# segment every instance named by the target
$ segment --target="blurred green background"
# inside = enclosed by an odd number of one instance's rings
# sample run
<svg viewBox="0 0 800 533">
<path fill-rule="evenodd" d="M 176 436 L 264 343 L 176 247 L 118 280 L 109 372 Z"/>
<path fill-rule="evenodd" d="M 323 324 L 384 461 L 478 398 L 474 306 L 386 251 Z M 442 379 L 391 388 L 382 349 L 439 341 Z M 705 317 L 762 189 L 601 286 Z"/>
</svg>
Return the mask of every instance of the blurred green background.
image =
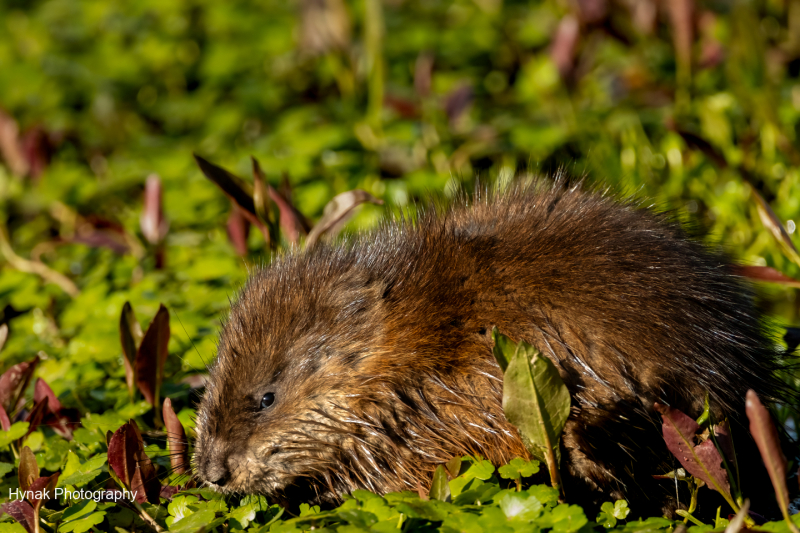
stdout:
<svg viewBox="0 0 800 533">
<path fill-rule="evenodd" d="M 770 204 L 792 238 L 800 212 L 800 150 L 800 3 L 795 1 L 605 0 L 385 0 L 207 1 L 1 0 L 0 15 L 0 322 L 10 324 L 10 336 L 0 355 L 0 370 L 38 354 L 45 358 L 38 371 L 65 404 L 94 414 L 113 409 L 124 419 L 147 411 L 148 404 L 128 404 L 117 323 L 126 299 L 146 325 L 163 301 L 173 314 L 165 396 L 189 398 L 181 379 L 201 369 L 215 354 L 216 328 L 250 268 L 268 261 L 271 254 L 259 232 L 251 230 L 244 255 L 239 255 L 226 233 L 232 202 L 196 168 L 192 151 L 250 180 L 250 154 L 258 158 L 271 184 L 285 193 L 308 219 L 318 220 L 327 201 L 336 194 L 359 187 L 384 200 L 385 206 L 365 205 L 345 230 L 356 231 L 373 225 L 385 211 L 405 208 L 415 200 L 479 178 L 506 179 L 518 172 L 568 172 L 643 198 L 693 221 L 744 264 L 770 266 L 797 279 L 800 271 L 761 222 L 752 189 Z M 149 240 L 141 225 L 145 179 L 153 173 L 160 178 L 166 233 Z M 797 323 L 796 289 L 762 284 L 767 304 L 781 324 Z"/>
</svg>

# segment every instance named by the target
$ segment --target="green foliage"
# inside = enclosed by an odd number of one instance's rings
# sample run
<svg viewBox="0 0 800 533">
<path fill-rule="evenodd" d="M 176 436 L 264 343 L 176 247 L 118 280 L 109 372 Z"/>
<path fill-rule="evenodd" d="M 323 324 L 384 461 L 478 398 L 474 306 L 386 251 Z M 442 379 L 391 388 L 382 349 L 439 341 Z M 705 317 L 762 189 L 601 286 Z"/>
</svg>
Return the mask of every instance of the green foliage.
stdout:
<svg viewBox="0 0 800 533">
<path fill-rule="evenodd" d="M 217 327 L 251 268 L 269 262 L 274 253 L 257 230 L 248 232 L 227 197 L 194 165 L 193 151 L 242 177 L 251 176 L 251 155 L 260 160 L 266 182 L 247 186 L 260 191 L 258 211 L 276 226 L 262 193 L 270 188 L 284 194 L 304 219 L 319 221 L 332 197 L 359 188 L 385 203 L 364 205 L 343 231 L 352 232 L 372 227 L 384 213 L 398 213 L 432 191 L 447 194 L 482 177 L 504 181 L 518 171 L 583 173 L 621 193 L 634 193 L 693 222 L 740 261 L 800 277 L 791 252 L 800 210 L 800 91 L 796 19 L 787 2 L 696 3 L 696 21 L 679 21 L 654 8 L 654 20 L 628 10 L 625 5 L 655 5 L 653 1 L 607 2 L 596 20 L 563 0 L 519 1 L 470 0 L 326 3 L 334 8 L 320 19 L 313 2 L 172 0 L 121 2 L 93 0 L 0 1 L 0 324 L 9 324 L 9 338 L 0 341 L 0 375 L 16 364 L 40 359 L 19 384 L 21 402 L 7 402 L 10 427 L 0 427 L 0 502 L 18 485 L 19 451 L 28 445 L 44 477 L 60 472 L 59 488 L 95 490 L 125 484 L 109 465 L 107 434 L 134 420 L 144 439 L 135 461 L 149 458 L 163 485 L 172 466 L 156 398 L 167 397 L 191 441 L 198 380 L 215 355 Z M 206 489 L 184 489 L 175 496 L 129 506 L 61 497 L 40 508 L 46 530 L 145 530 L 151 520 L 168 530 L 331 531 L 585 531 L 593 526 L 577 506 L 558 503 L 558 491 L 543 485 L 523 486 L 539 465 L 516 458 L 506 467 L 476 458 L 457 458 L 440 471 L 430 501 L 409 492 L 379 496 L 358 490 L 337 509 L 323 511 L 302 503 L 297 518 L 260 497 L 225 498 Z M 142 324 L 160 323 L 168 354 L 150 383 L 137 383 L 135 369 L 126 369 L 143 341 L 132 329 L 120 342 L 120 316 L 126 301 Z M 605 503 L 596 519 L 600 526 L 629 532 L 671 530 L 673 522 L 660 518 L 626 522 L 626 502 Z M 763 284 L 764 303 L 780 323 L 797 322 L 796 290 Z M 30 422 L 37 379 L 48 385 L 58 403 Z M 145 206 L 145 181 L 153 172 L 160 177 L 160 203 Z M 688 62 L 674 47 L 681 27 L 695 29 Z M 25 530 L 6 513 L 0 519 L 0 532 Z M 64 420 L 72 438 L 56 431 L 53 420 Z M 291 240 L 282 219 L 279 251 Z M 157 318 L 161 303 L 169 310 L 169 323 Z M 784 523 L 771 523 L 765 530 L 789 531 Z"/>
<path fill-rule="evenodd" d="M 552 483 L 557 487 L 561 485 L 558 467 L 560 460 L 560 436 L 565 426 L 570 412 L 571 398 L 568 390 L 554 364 L 528 343 L 522 341 L 517 345 L 509 343 L 498 344 L 500 351 L 495 346 L 495 355 L 497 359 L 507 361 L 503 385 L 503 408 L 506 418 L 518 428 L 527 448 L 531 454 L 547 463 Z M 503 353 L 498 356 L 498 352 L 506 351 L 514 355 Z M 495 333 L 496 338 L 501 336 Z"/>
<path fill-rule="evenodd" d="M 608 502 L 604 502 L 601 507 L 601 511 L 596 518 L 596 522 L 606 528 L 612 528 L 616 526 L 618 520 L 624 520 L 630 512 L 627 502 L 623 500 L 618 500 L 614 503 Z"/>
</svg>

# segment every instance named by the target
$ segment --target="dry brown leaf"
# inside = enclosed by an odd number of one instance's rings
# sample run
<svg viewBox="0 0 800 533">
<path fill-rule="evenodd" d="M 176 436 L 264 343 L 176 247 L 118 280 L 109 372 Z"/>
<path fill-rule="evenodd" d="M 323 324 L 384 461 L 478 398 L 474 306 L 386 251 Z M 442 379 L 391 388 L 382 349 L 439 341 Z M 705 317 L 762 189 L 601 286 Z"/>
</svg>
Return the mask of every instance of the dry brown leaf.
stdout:
<svg viewBox="0 0 800 533">
<path fill-rule="evenodd" d="M 383 201 L 360 189 L 356 189 L 338 195 L 328 202 L 324 209 L 323 216 L 311 231 L 306 242 L 306 246 L 310 247 L 314 246 L 320 237 L 326 233 L 331 236 L 335 236 L 344 224 L 354 213 L 354 209 L 358 206 L 366 202 L 381 205 Z"/>
</svg>

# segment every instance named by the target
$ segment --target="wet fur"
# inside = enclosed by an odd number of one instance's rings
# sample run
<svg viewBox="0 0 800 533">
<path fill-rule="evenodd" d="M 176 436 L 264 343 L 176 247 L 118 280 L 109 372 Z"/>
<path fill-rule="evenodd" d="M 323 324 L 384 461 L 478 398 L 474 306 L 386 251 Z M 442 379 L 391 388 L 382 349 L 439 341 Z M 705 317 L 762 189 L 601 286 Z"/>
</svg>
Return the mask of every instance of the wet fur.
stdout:
<svg viewBox="0 0 800 533">
<path fill-rule="evenodd" d="M 514 339 L 528 340 L 556 363 L 572 395 L 572 412 L 562 441 L 566 489 L 571 499 L 599 502 L 627 497 L 637 512 L 674 509 L 675 486 L 651 478 L 677 466 L 663 444 L 653 402 L 671 405 L 696 418 L 708 390 L 715 419 L 742 417 L 744 393 L 751 387 L 769 402 L 780 387 L 774 372 L 780 360 L 746 283 L 734 274 L 724 256 L 687 237 L 677 223 L 634 202 L 539 181 L 530 186 L 520 182 L 501 195 L 483 191 L 439 207 L 430 207 L 413 219 L 387 221 L 379 230 L 344 242 L 285 255 L 250 277 L 220 336 L 219 351 L 199 413 L 195 466 L 200 478 L 224 492 L 263 493 L 283 503 L 299 497 L 333 503 L 340 495 L 361 487 L 381 493 L 429 486 L 434 467 L 458 454 L 480 454 L 499 465 L 526 452 L 517 433 L 501 414 L 502 374 L 492 356 L 492 326 Z M 260 411 L 260 400 L 267 391 L 276 393 L 275 405 Z"/>
</svg>

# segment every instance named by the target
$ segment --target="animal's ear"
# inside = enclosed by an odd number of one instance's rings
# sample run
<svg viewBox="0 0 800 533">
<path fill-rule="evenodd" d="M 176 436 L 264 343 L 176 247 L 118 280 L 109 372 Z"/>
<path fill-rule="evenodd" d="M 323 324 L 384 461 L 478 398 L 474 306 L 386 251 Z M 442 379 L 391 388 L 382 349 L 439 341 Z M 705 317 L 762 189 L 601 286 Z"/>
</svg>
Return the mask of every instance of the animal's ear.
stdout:
<svg viewBox="0 0 800 533">
<path fill-rule="evenodd" d="M 351 319 L 370 311 L 377 311 L 381 308 L 383 300 L 389 293 L 388 282 L 370 273 L 358 270 L 351 270 L 335 282 L 330 293 L 329 305 L 338 310 L 338 318 L 343 319 Z"/>
</svg>

